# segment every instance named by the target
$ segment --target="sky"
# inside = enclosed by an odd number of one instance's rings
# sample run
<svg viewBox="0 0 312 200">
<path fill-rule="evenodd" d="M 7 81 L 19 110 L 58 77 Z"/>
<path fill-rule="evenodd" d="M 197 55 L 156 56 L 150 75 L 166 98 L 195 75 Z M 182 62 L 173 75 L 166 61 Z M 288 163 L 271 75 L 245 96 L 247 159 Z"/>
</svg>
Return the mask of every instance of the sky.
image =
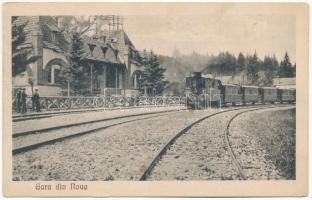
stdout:
<svg viewBox="0 0 312 200">
<path fill-rule="evenodd" d="M 203 54 L 217 54 L 223 51 L 228 51 L 237 55 L 240 51 L 246 54 L 252 54 L 256 51 L 259 57 L 262 58 L 266 55 L 271 55 L 275 54 L 279 61 L 282 59 L 287 51 L 293 64 L 295 62 L 296 54 L 296 20 L 295 16 L 278 14 L 272 15 L 252 14 L 246 15 L 233 14 L 219 15 L 200 14 L 196 15 L 155 15 L 137 16 L 133 15 L 125 16 L 124 29 L 137 49 L 141 50 L 146 49 L 153 49 L 154 53 L 171 56 L 175 47 L 183 54 L 188 54 L 194 51 Z"/>
</svg>

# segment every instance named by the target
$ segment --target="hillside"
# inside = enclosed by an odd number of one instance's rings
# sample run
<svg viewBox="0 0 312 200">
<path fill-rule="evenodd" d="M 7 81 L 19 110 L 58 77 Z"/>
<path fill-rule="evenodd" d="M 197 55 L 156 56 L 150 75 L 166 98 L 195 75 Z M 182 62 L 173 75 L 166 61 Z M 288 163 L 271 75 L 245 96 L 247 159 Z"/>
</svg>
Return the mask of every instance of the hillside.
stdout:
<svg viewBox="0 0 312 200">
<path fill-rule="evenodd" d="M 164 92 L 167 95 L 182 95 L 184 92 L 185 82 L 185 78 L 188 73 L 192 72 L 192 68 L 188 65 L 182 62 L 177 59 L 172 57 L 159 55 L 158 58 L 159 62 L 162 67 L 166 69 L 165 74 L 165 79 L 169 81 L 169 83 L 166 88 Z"/>
<path fill-rule="evenodd" d="M 159 55 L 158 58 L 159 62 L 162 67 L 166 69 L 165 74 L 165 78 L 170 82 L 184 82 L 184 79 L 187 74 L 188 73 L 192 71 L 191 67 L 187 65 L 172 57 Z"/>
</svg>

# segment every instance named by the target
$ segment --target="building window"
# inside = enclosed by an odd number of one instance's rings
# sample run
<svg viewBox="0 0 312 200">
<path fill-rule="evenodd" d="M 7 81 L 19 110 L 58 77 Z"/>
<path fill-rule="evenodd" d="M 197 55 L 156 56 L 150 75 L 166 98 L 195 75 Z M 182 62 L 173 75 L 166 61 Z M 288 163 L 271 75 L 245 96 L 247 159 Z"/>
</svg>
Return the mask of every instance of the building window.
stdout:
<svg viewBox="0 0 312 200">
<path fill-rule="evenodd" d="M 48 82 L 52 84 L 60 84 L 61 82 L 61 66 L 57 65 L 53 65 L 49 67 L 48 70 Z"/>
<path fill-rule="evenodd" d="M 108 47 L 101 47 L 103 54 L 104 58 L 108 49 Z"/>
<path fill-rule="evenodd" d="M 91 54 L 93 57 L 93 52 L 96 46 L 95 44 L 88 44 Z"/>
<path fill-rule="evenodd" d="M 61 66 L 56 66 L 58 67 L 54 69 L 55 71 L 54 70 L 55 77 L 55 81 L 54 79 L 55 84 L 61 84 Z"/>
<path fill-rule="evenodd" d="M 118 56 L 119 50 L 114 50 L 114 53 L 117 60 Z"/>
<path fill-rule="evenodd" d="M 52 31 L 51 34 L 51 41 L 52 43 L 56 43 L 56 32 Z"/>
</svg>

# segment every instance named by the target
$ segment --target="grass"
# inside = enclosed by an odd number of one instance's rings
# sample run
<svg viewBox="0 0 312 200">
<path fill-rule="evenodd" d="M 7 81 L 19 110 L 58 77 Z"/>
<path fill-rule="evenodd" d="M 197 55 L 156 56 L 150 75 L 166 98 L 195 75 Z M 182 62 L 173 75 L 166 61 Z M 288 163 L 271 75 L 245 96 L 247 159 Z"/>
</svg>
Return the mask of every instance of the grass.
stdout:
<svg viewBox="0 0 312 200">
<path fill-rule="evenodd" d="M 281 174 L 285 179 L 292 180 L 296 179 L 296 129 L 295 108 L 290 110 L 268 111 L 261 113 L 254 113 L 251 118 L 247 122 L 247 130 L 254 136 L 256 140 L 265 150 L 267 155 L 265 159 L 272 161 Z"/>
</svg>

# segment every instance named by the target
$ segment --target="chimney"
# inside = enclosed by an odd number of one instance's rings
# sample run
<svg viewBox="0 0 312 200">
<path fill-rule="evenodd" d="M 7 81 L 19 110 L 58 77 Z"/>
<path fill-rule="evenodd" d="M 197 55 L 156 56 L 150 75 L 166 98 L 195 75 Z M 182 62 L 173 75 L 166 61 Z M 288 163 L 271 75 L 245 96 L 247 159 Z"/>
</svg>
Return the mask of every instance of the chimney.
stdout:
<svg viewBox="0 0 312 200">
<path fill-rule="evenodd" d="M 64 31 L 65 27 L 64 28 L 63 22 L 61 17 L 56 17 L 56 20 L 57 26 L 60 30 Z"/>
</svg>

